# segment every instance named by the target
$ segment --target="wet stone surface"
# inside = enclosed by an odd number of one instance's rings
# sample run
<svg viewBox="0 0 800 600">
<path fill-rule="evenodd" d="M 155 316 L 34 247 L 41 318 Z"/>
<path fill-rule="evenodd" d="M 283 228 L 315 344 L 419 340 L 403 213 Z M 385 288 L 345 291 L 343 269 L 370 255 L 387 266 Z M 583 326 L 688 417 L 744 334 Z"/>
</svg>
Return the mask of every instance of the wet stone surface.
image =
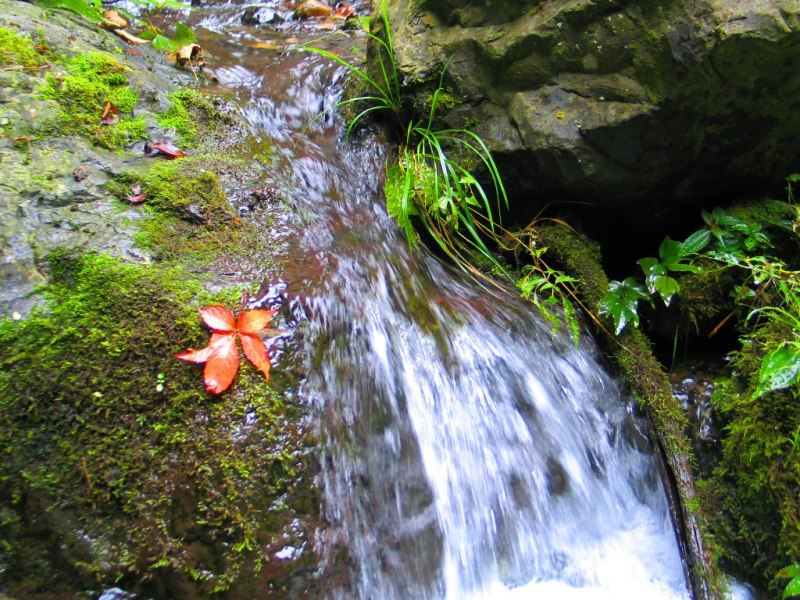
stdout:
<svg viewBox="0 0 800 600">
<path fill-rule="evenodd" d="M 697 460 L 698 476 L 704 477 L 709 475 L 714 464 L 715 458 L 720 450 L 720 426 L 715 416 L 711 401 L 711 397 L 714 391 L 713 375 L 694 369 L 686 369 L 671 373 L 670 378 L 673 388 L 673 395 L 681 404 L 686 411 L 690 424 L 689 435 Z"/>
</svg>

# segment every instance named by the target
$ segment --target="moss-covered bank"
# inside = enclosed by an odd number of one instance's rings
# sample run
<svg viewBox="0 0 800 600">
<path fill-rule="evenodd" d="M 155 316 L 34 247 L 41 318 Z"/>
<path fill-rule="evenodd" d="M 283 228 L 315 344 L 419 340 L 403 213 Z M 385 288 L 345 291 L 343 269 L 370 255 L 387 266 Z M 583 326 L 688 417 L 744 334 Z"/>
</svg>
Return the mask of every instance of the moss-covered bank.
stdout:
<svg viewBox="0 0 800 600">
<path fill-rule="evenodd" d="M 716 379 L 712 403 L 718 417 L 724 426 L 721 454 L 711 474 L 700 483 L 702 507 L 710 523 L 714 546 L 726 571 L 778 596 L 787 582 L 773 579 L 780 569 L 798 560 L 800 552 L 800 391 L 797 386 L 758 398 L 755 393 L 760 365 L 767 349 L 792 333 L 779 327 L 766 327 L 753 334 L 741 349 L 732 353 L 727 376 Z"/>
<path fill-rule="evenodd" d="M 47 13 L 27 3 L 0 0 L 0 92 L 3 102 L 1 151 L 9 192 L 0 196 L 0 245 L 5 263 L 0 272 L 0 580 L 0 593 L 17 598 L 95 597 L 113 585 L 149 598 L 292 598 L 314 578 L 313 532 L 319 519 L 311 436 L 306 434 L 304 409 L 293 400 L 293 377 L 278 370 L 269 384 L 244 361 L 232 388 L 218 398 L 204 392 L 200 367 L 179 362 L 173 354 L 209 341 L 196 309 L 215 302 L 236 308 L 244 291 L 279 273 L 280 261 L 270 249 L 271 214 L 264 210 L 241 217 L 230 201 L 267 182 L 240 125 L 224 101 L 195 90 L 175 89 L 173 78 L 192 85 L 195 80 L 147 49 L 129 56 L 115 36 L 59 12 Z M 172 161 L 142 154 L 144 138 L 180 143 L 190 156 Z M 131 203 L 137 185 L 146 196 L 143 204 Z M 110 102 L 118 113 L 104 120 Z"/>
<path fill-rule="evenodd" d="M 8 592 L 26 597 L 46 591 L 54 597 L 69 592 L 98 590 L 115 583 L 159 597 L 176 597 L 175 589 L 191 585 L 199 597 L 237 583 L 244 570 L 271 560 L 267 546 L 278 539 L 298 513 L 314 512 L 315 503 L 300 489 L 306 471 L 298 408 L 245 365 L 233 390 L 216 399 L 203 392 L 199 371 L 172 358 L 177 350 L 205 345 L 208 337 L 197 316 L 196 307 L 213 302 L 237 303 L 237 290 L 211 296 L 202 291 L 202 283 L 176 268 L 125 264 L 108 256 L 54 253 L 50 258 L 52 280 L 43 290 L 49 305 L 27 319 L 0 323 L 0 446 L 2 454 L 2 559 Z"/>
</svg>

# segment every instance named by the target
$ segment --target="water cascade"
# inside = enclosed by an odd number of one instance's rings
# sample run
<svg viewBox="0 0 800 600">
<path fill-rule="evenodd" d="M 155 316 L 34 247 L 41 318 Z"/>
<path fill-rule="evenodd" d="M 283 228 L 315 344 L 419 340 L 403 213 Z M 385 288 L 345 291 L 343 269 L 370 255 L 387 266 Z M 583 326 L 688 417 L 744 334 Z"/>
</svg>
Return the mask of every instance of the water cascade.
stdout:
<svg viewBox="0 0 800 600">
<path fill-rule="evenodd" d="M 675 599 L 688 597 L 678 550 L 659 476 L 631 401 L 605 372 L 587 333 L 577 349 L 565 335 L 554 336 L 533 308 L 516 299 L 514 292 L 481 286 L 445 265 L 422 248 L 411 249 L 384 211 L 381 184 L 387 159 L 385 142 L 363 133 L 345 141 L 340 118 L 314 118 L 336 102 L 345 73 L 326 59 L 306 53 L 275 54 L 266 65 L 236 48 L 238 66 L 217 70 L 222 84 L 239 90 L 244 114 L 256 132 L 273 140 L 275 171 L 295 215 L 288 225 L 286 282 L 291 293 L 301 300 L 305 317 L 298 343 L 309 374 L 301 392 L 318 410 L 322 468 L 320 478 L 328 522 L 328 555 L 350 566 L 347 581 L 331 581 L 326 592 L 331 599 L 400 600 L 503 598 Z M 331 38 L 345 52 L 354 41 Z M 224 26 L 218 15 L 210 30 Z"/>
</svg>

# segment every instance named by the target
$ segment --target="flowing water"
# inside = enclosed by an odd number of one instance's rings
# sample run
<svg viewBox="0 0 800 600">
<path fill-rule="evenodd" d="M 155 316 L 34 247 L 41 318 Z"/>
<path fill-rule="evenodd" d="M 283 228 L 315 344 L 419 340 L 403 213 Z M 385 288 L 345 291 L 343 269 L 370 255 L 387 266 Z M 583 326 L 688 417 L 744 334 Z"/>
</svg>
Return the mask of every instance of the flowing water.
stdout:
<svg viewBox="0 0 800 600">
<path fill-rule="evenodd" d="M 222 85 L 236 91 L 244 114 L 256 135 L 272 141 L 275 180 L 292 207 L 285 278 L 290 292 L 301 299 L 305 318 L 298 343 L 307 360 L 308 378 L 301 391 L 319 413 L 324 511 L 331 526 L 323 544 L 330 562 L 348 565 L 349 577 L 330 580 L 326 594 L 330 599 L 401 600 L 496 598 L 638 598 L 645 599 L 688 598 L 681 562 L 660 479 L 630 402 L 605 372 L 588 336 L 584 335 L 578 350 L 563 336 L 554 337 L 533 308 L 518 301 L 513 292 L 486 289 L 449 268 L 420 247 L 411 251 L 383 209 L 381 182 L 387 159 L 386 145 L 378 136 L 360 135 L 345 142 L 339 118 L 313 118 L 336 102 L 345 73 L 317 55 L 268 50 L 285 47 L 290 36 L 313 36 L 285 26 L 272 29 L 238 26 L 243 7 L 229 4 L 194 19 L 207 30 L 200 42 L 226 66 L 215 69 Z M 340 52 L 365 43 L 362 36 L 341 34 L 323 42 Z M 263 11 L 281 13 L 279 5 L 263 3 Z"/>
</svg>

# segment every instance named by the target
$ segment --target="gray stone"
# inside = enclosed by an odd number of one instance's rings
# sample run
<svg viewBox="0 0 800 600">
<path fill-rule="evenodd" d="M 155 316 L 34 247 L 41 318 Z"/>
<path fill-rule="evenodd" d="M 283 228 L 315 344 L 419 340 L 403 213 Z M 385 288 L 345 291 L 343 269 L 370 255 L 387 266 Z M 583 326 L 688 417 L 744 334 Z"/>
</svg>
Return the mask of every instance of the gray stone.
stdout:
<svg viewBox="0 0 800 600">
<path fill-rule="evenodd" d="M 482 136 L 492 150 L 511 193 L 520 196 L 534 191 L 542 197 L 576 198 L 603 206 L 628 206 L 654 201 L 695 201 L 744 191 L 749 184 L 779 186 L 786 175 L 798 170 L 794 145 L 800 137 L 800 69 L 800 0 L 676 0 L 669 2 L 611 2 L 607 0 L 530 0 L 512 3 L 482 0 L 386 0 L 398 65 L 405 90 L 415 96 L 420 107 L 438 82 L 444 64 L 451 59 L 444 85 L 458 104 L 441 115 L 442 122 L 451 127 L 468 127 Z"/>
<path fill-rule="evenodd" d="M 141 218 L 141 210 L 123 206 L 109 193 L 108 184 L 112 178 L 141 161 L 141 142 L 119 154 L 92 146 L 87 140 L 76 136 L 35 138 L 28 135 L 56 116 L 56 102 L 37 98 L 36 88 L 41 78 L 18 70 L 2 70 L 0 74 L 0 117 L 5 125 L 5 136 L 0 139 L 0 168 L 3 176 L 0 185 L 0 318 L 9 315 L 25 316 L 40 300 L 33 291 L 47 280 L 40 267 L 43 258 L 54 249 L 65 248 L 106 253 L 136 262 L 147 261 L 148 257 L 134 247 L 135 221 Z M 187 83 L 192 76 L 177 71 L 169 62 L 143 47 L 134 56 L 125 52 L 126 45 L 113 35 L 62 11 L 47 12 L 29 3 L 0 0 L 0 25 L 11 24 L 13 28 L 36 39 L 42 34 L 50 47 L 71 54 L 84 54 L 101 48 L 122 56 L 131 67 L 127 74 L 130 84 L 141 92 L 137 113 L 145 116 L 148 134 L 163 139 L 166 134 L 156 121 L 153 113 L 169 107 L 168 92 L 173 91 L 176 76 Z M 29 136 L 30 144 L 13 140 Z"/>
</svg>

